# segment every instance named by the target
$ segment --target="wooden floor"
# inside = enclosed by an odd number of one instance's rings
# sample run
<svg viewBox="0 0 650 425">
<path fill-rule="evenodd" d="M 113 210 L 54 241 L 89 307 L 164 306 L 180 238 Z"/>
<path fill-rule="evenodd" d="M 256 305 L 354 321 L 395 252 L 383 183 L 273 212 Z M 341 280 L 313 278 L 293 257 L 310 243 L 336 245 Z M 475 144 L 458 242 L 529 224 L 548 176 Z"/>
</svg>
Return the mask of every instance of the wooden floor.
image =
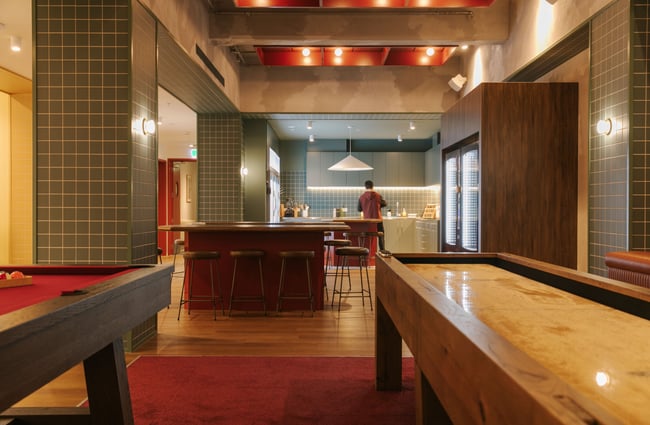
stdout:
<svg viewBox="0 0 650 425">
<path fill-rule="evenodd" d="M 127 363 L 141 355 L 226 355 L 251 356 L 374 356 L 374 312 L 367 303 L 363 307 L 359 298 L 343 299 L 340 312 L 329 307 L 328 301 L 324 310 L 316 312 L 313 318 L 308 310 L 305 314 L 301 312 L 271 313 L 266 317 L 257 313 L 233 313 L 232 317 L 218 315 L 215 321 L 211 310 L 193 310 L 189 316 L 185 310 L 177 321 L 181 277 L 174 277 L 172 283 L 172 302 L 169 308 L 160 312 L 158 316 L 159 334 L 145 343 L 134 352 L 126 355 Z M 17 406 L 76 406 L 86 398 L 83 368 L 79 365 L 17 404 Z M 370 277 L 374 304 L 374 270 L 370 270 Z M 328 278 L 331 299 L 332 278 Z M 172 262 L 169 256 L 164 262 Z M 406 348 L 405 355 L 409 355 Z"/>
</svg>

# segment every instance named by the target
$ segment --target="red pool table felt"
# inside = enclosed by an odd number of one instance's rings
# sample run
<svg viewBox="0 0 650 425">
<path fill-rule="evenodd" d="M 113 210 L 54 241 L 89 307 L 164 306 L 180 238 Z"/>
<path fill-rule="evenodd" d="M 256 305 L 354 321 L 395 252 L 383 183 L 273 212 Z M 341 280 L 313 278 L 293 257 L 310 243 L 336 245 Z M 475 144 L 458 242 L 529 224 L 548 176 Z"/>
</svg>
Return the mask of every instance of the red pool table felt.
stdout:
<svg viewBox="0 0 650 425">
<path fill-rule="evenodd" d="M 6 314 L 16 310 L 60 296 L 65 292 L 72 292 L 72 297 L 79 290 L 81 294 L 85 288 L 133 270 L 127 266 L 105 266 L 0 266 L 0 270 L 11 272 L 15 270 L 21 271 L 27 276 L 32 276 L 32 285 L 18 287 L 0 288 L 0 315 Z"/>
</svg>

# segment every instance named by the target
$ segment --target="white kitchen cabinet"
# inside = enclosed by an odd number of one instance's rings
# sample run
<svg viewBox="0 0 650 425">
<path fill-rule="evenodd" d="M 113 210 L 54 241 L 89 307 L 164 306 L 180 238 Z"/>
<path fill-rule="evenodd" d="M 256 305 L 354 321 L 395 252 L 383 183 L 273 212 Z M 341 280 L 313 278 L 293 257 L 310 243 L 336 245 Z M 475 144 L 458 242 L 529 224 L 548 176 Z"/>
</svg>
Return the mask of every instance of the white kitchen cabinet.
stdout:
<svg viewBox="0 0 650 425">
<path fill-rule="evenodd" d="M 417 219 L 415 226 L 415 232 L 416 248 L 415 252 L 439 252 L 439 247 L 438 241 L 439 235 L 439 220 L 427 219 Z"/>
</svg>

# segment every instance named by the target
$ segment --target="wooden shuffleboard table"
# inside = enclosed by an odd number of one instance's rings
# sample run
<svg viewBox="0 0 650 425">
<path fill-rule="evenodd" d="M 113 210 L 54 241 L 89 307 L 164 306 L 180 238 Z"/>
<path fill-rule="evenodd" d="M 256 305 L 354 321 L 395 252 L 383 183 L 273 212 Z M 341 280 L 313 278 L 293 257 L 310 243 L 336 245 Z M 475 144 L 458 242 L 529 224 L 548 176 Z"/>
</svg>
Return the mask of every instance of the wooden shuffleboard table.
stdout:
<svg viewBox="0 0 650 425">
<path fill-rule="evenodd" d="M 6 270 L 19 270 L 32 279 L 31 285 L 0 289 L 0 424 L 94 424 L 117 425 L 134 424 L 122 340 L 124 334 L 168 305 L 170 301 L 172 265 L 61 266 L 45 265 L 14 266 L 0 268 Z M 74 366 L 83 362 L 88 398 L 88 407 L 70 408 L 11 408 L 14 404 Z"/>
<path fill-rule="evenodd" d="M 416 419 L 423 424 L 577 424 L 650 424 L 650 290 L 632 285 L 508 254 L 402 254 L 391 257 L 379 257 L 376 270 L 376 386 L 378 390 L 398 390 L 401 385 L 401 359 L 404 342 L 414 357 L 416 366 Z"/>
</svg>

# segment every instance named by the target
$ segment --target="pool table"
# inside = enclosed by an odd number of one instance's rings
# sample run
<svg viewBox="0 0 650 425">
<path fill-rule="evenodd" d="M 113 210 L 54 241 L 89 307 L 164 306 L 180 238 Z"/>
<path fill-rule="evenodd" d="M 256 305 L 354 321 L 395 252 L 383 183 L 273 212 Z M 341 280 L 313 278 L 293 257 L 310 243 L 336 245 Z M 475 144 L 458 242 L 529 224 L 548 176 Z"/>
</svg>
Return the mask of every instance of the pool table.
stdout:
<svg viewBox="0 0 650 425">
<path fill-rule="evenodd" d="M 399 254 L 392 257 L 378 257 L 376 276 L 376 389 L 395 390 L 401 387 L 401 360 L 404 341 L 414 357 L 416 366 L 416 419 L 419 424 L 646 424 L 650 415 L 650 290 L 633 285 L 509 254 Z"/>
<path fill-rule="evenodd" d="M 0 288 L 0 413 L 0 423 L 7 418 L 18 418 L 25 423 L 84 423 L 121 425 L 134 423 L 126 373 L 122 335 L 169 304 L 172 266 L 167 265 L 95 266 L 0 266 L 0 270 L 19 270 L 32 277 L 32 285 L 14 288 Z M 88 397 L 88 408 L 11 408 L 14 404 L 71 368 L 83 361 Z"/>
</svg>

